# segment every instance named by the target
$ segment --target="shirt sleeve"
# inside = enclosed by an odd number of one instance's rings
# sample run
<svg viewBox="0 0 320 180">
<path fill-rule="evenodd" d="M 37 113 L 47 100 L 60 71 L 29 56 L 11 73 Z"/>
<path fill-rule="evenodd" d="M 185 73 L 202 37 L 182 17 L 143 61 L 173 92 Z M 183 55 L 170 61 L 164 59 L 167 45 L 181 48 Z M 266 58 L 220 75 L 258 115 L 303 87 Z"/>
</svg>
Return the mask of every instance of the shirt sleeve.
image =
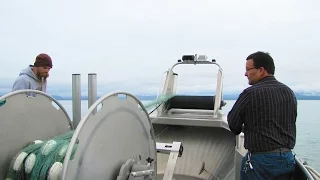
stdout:
<svg viewBox="0 0 320 180">
<path fill-rule="evenodd" d="M 249 100 L 249 94 L 247 90 L 244 90 L 239 96 L 234 105 L 230 111 L 227 116 L 227 120 L 229 125 L 230 130 L 235 134 L 238 135 L 240 134 L 242 130 L 242 126 L 244 122 L 245 115 L 245 111 L 247 107 Z"/>
</svg>

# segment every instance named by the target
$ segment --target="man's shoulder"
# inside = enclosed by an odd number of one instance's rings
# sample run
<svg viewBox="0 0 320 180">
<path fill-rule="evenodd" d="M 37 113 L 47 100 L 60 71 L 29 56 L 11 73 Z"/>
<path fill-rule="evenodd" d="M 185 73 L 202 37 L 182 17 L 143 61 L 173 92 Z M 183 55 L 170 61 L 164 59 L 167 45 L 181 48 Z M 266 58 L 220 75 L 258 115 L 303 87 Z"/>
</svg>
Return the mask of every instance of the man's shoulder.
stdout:
<svg viewBox="0 0 320 180">
<path fill-rule="evenodd" d="M 252 88 L 251 87 L 253 86 L 251 86 L 246 88 L 239 94 L 239 98 L 243 98 L 241 99 L 245 98 L 248 98 L 251 92 L 252 92 Z"/>
<path fill-rule="evenodd" d="M 264 94 L 268 92 L 268 94 L 280 93 L 286 93 L 295 96 L 294 91 L 287 85 L 281 82 L 277 81 L 276 83 L 270 84 L 263 84 L 265 83 L 257 84 L 253 85 L 245 89 L 244 89 L 242 93 L 245 94 L 249 95 L 252 94 L 257 94 L 255 93 L 262 94 L 260 93 Z"/>
<path fill-rule="evenodd" d="M 12 91 L 24 89 L 28 89 L 30 84 L 30 81 L 26 78 L 22 78 L 24 77 L 19 76 L 15 81 L 12 88 Z"/>
<path fill-rule="evenodd" d="M 21 74 L 23 75 L 18 76 L 14 82 L 14 85 L 12 86 L 30 86 L 28 85 L 32 83 L 32 78 L 25 74 Z"/>
<path fill-rule="evenodd" d="M 250 86 L 246 88 L 242 91 L 242 94 L 247 94 L 258 89 L 259 89 L 259 88 L 253 85 L 251 86 Z"/>
<path fill-rule="evenodd" d="M 27 76 L 29 75 L 23 74 L 21 75 L 16 78 L 16 83 L 17 81 L 22 82 L 29 82 L 31 79 L 31 77 Z"/>
<path fill-rule="evenodd" d="M 260 84 L 255 84 L 253 85 L 252 85 L 244 89 L 241 94 L 243 95 L 247 95 L 258 92 L 262 90 L 265 91 L 269 89 L 271 89 L 272 86 Z"/>
<path fill-rule="evenodd" d="M 278 81 L 278 82 L 281 86 L 290 90 L 293 91 L 289 86 L 282 82 Z"/>
</svg>

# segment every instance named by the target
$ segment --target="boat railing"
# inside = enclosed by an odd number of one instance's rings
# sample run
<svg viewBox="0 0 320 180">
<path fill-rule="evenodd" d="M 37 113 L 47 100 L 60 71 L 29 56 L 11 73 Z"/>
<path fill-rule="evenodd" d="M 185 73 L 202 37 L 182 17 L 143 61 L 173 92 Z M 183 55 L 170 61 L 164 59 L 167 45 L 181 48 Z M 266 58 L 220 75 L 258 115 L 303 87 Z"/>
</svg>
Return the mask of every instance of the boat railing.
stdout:
<svg viewBox="0 0 320 180">
<path fill-rule="evenodd" d="M 320 178 L 320 173 L 312 167 L 308 165 L 304 165 L 304 167 L 308 170 L 311 175 L 311 176 L 317 180 L 319 180 Z"/>
<path fill-rule="evenodd" d="M 161 95 L 165 95 L 176 94 L 176 79 L 177 75 L 173 70 L 176 66 L 181 65 L 191 64 L 192 65 L 200 65 L 198 64 L 207 65 L 214 65 L 218 67 L 217 82 L 216 89 L 216 93 L 213 100 L 212 100 L 214 104 L 213 112 L 212 114 L 214 118 L 218 118 L 219 111 L 221 108 L 221 103 L 223 100 L 223 91 L 222 93 L 223 85 L 223 71 L 220 65 L 214 59 L 211 61 L 207 61 L 207 56 L 203 55 L 201 55 L 197 56 L 197 54 L 195 55 L 183 55 L 182 60 L 178 60 L 178 62 L 173 65 L 169 70 L 165 72 L 166 74 L 165 81 L 164 81 Z M 164 106 L 160 106 L 158 110 L 158 115 L 162 115 Z"/>
<path fill-rule="evenodd" d="M 240 133 L 237 137 L 236 135 L 236 148 L 243 156 L 245 155 L 247 151 L 244 147 L 244 133 Z"/>
<path fill-rule="evenodd" d="M 320 180 L 320 174 L 317 170 L 312 167 L 308 165 L 302 161 L 296 156 L 295 159 L 297 166 L 302 172 L 305 178 L 309 179 L 310 180 Z M 247 151 L 244 147 L 244 135 L 245 134 L 241 133 L 236 137 L 236 149 L 240 156 L 241 154 L 242 158 L 246 153 Z M 237 167 L 240 168 L 239 164 L 235 164 L 239 166 Z M 237 162 L 235 163 L 239 163 L 241 162 Z"/>
</svg>

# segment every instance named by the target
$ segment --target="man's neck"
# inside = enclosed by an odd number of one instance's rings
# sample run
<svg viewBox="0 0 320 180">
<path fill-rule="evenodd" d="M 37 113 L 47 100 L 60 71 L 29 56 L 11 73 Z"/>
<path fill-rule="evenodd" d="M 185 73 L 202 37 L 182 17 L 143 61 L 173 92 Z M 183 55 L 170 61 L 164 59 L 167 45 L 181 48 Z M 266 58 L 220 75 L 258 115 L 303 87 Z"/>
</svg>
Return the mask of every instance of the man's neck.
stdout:
<svg viewBox="0 0 320 180">
<path fill-rule="evenodd" d="M 34 74 L 38 79 L 39 77 L 37 75 L 37 70 L 34 66 L 32 69 L 32 70 Z"/>
</svg>

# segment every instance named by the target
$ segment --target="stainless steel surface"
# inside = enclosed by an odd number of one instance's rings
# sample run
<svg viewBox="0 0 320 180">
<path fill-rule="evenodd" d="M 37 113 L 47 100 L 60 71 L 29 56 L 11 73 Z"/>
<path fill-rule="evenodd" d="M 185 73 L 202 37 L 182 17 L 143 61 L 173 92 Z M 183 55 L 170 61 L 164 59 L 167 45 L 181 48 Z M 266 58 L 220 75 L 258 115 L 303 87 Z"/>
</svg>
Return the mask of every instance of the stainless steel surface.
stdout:
<svg viewBox="0 0 320 180">
<path fill-rule="evenodd" d="M 183 154 L 177 161 L 174 173 L 173 178 L 177 180 L 188 179 L 192 180 L 201 179 L 216 179 L 218 178 L 223 179 L 230 175 L 233 170 L 234 166 L 235 142 L 235 136 L 229 131 L 223 128 L 217 127 L 198 127 L 178 125 L 170 126 L 159 124 L 154 124 L 155 133 L 157 142 L 161 142 L 168 143 L 174 141 L 178 141 L 182 143 L 184 148 Z M 167 165 L 168 155 L 158 153 L 158 165 L 157 170 L 158 177 L 163 177 L 164 172 Z"/>
<path fill-rule="evenodd" d="M 76 128 L 79 123 L 81 119 L 81 75 L 79 74 L 72 74 L 72 102 L 73 114 L 72 112 L 73 118 L 73 124 L 75 128 Z"/>
<path fill-rule="evenodd" d="M 179 151 L 181 146 L 181 142 L 173 142 L 172 149 L 172 151 L 170 152 L 168 160 L 167 165 L 164 171 L 164 175 L 163 180 L 171 180 L 173 176 L 177 161 L 177 160 L 179 156 Z"/>
<path fill-rule="evenodd" d="M 211 118 L 214 113 L 214 111 L 212 110 L 195 109 L 181 109 L 173 108 L 169 110 L 168 110 L 167 114 L 180 114 L 195 115 L 209 115 L 208 118 Z"/>
<path fill-rule="evenodd" d="M 144 177 L 150 175 L 152 175 L 154 172 L 154 170 L 145 170 L 145 171 L 131 172 L 130 175 L 134 177 Z"/>
<path fill-rule="evenodd" d="M 242 159 L 244 155 L 245 154 L 243 154 L 237 150 L 235 152 L 235 161 L 234 159 L 235 167 L 235 180 L 240 180 L 240 174 Z"/>
<path fill-rule="evenodd" d="M 151 162 L 151 167 L 156 173 L 157 169 L 155 163 L 157 162 L 156 151 L 156 144 L 152 125 L 147 112 L 142 103 L 137 98 L 130 94 L 121 92 L 106 95 L 97 100 L 90 108 L 88 112 L 80 122 L 72 138 L 65 158 L 62 176 L 62 180 L 70 180 L 105 179 L 116 179 L 122 165 L 129 159 L 135 158 L 139 155 L 141 158 L 140 164 L 144 165 L 148 164 L 147 158 L 155 159 Z M 74 158 L 69 161 L 72 149 L 77 140 L 79 143 Z M 91 113 L 101 102 L 102 108 L 94 115 Z M 117 94 L 126 94 L 126 99 L 119 99 Z M 154 179 L 157 177 L 154 174 Z"/>
<path fill-rule="evenodd" d="M 214 110 L 188 109 L 181 109 L 184 107 L 179 107 L 166 111 L 164 105 L 160 106 L 156 113 L 154 113 L 150 116 L 155 129 L 157 140 L 158 142 L 169 143 L 173 141 L 178 141 L 182 143 L 184 148 L 183 156 L 177 159 L 175 169 L 173 175 L 173 179 L 177 180 L 218 179 L 234 180 L 234 166 L 235 144 L 235 135 L 231 132 L 230 132 L 226 117 L 222 112 L 220 108 L 222 99 L 223 75 L 222 68 L 216 62 L 204 61 L 200 61 L 196 58 L 194 61 L 190 60 L 181 61 L 175 64 L 169 69 L 161 95 L 167 95 L 167 92 L 172 92 L 172 85 L 168 85 L 172 78 L 174 66 L 187 64 L 194 65 L 202 64 L 203 65 L 214 65 L 218 66 L 217 84 L 214 102 Z M 170 161 L 168 163 L 168 155 L 158 153 L 158 177 L 162 178 L 167 165 Z"/>
<path fill-rule="evenodd" d="M 301 161 L 299 160 L 297 156 L 295 156 L 295 160 L 297 164 L 297 167 L 300 168 L 303 173 L 308 180 L 314 180 L 313 176 L 311 175 L 309 171 L 305 168 Z"/>
<path fill-rule="evenodd" d="M 9 165 L 12 159 L 27 145 L 35 140 L 46 140 L 58 135 L 64 134 L 72 129 L 72 123 L 67 113 L 60 103 L 46 93 L 35 90 L 20 90 L 12 92 L 1 97 L 0 101 L 6 100 L 6 103 L 0 107 L 0 142 L 1 146 L 0 151 L 0 179 L 4 179 L 9 168 Z M 27 97 L 27 94 L 34 94 L 36 97 Z"/>
<path fill-rule="evenodd" d="M 158 153 L 170 154 L 172 152 L 176 152 L 180 153 L 181 148 L 182 146 L 181 142 L 165 143 L 161 143 L 157 142 L 156 144 L 156 148 Z M 176 143 L 179 143 L 179 146 L 176 146 Z M 181 153 L 182 155 L 182 152 Z"/>
<path fill-rule="evenodd" d="M 181 65 L 214 65 L 218 67 L 217 82 L 215 96 L 214 111 L 212 115 L 214 118 L 218 118 L 220 109 L 223 92 L 222 93 L 223 87 L 223 71 L 221 67 L 218 63 L 214 62 L 207 61 L 187 60 L 188 61 L 184 61 L 176 63 L 167 71 L 166 76 L 165 82 L 162 88 L 162 94 L 160 95 L 164 95 L 175 94 L 176 87 L 173 86 L 177 83 L 173 80 L 177 81 L 174 75 L 178 74 L 173 71 L 173 70 L 176 66 Z M 162 116 L 164 112 L 164 108 L 165 108 L 162 104 L 157 110 L 157 115 Z"/>
<path fill-rule="evenodd" d="M 95 73 L 92 73 L 88 74 L 88 108 L 90 108 L 93 103 L 97 100 L 97 74 Z M 92 112 L 94 115 L 97 111 L 97 108 L 95 108 Z"/>
<path fill-rule="evenodd" d="M 227 122 L 221 119 L 217 119 L 202 117 L 180 117 L 165 116 L 161 117 L 151 117 L 152 123 L 154 124 L 173 125 L 187 126 L 202 127 L 219 127 L 225 129 L 229 131 L 229 127 Z"/>
</svg>

